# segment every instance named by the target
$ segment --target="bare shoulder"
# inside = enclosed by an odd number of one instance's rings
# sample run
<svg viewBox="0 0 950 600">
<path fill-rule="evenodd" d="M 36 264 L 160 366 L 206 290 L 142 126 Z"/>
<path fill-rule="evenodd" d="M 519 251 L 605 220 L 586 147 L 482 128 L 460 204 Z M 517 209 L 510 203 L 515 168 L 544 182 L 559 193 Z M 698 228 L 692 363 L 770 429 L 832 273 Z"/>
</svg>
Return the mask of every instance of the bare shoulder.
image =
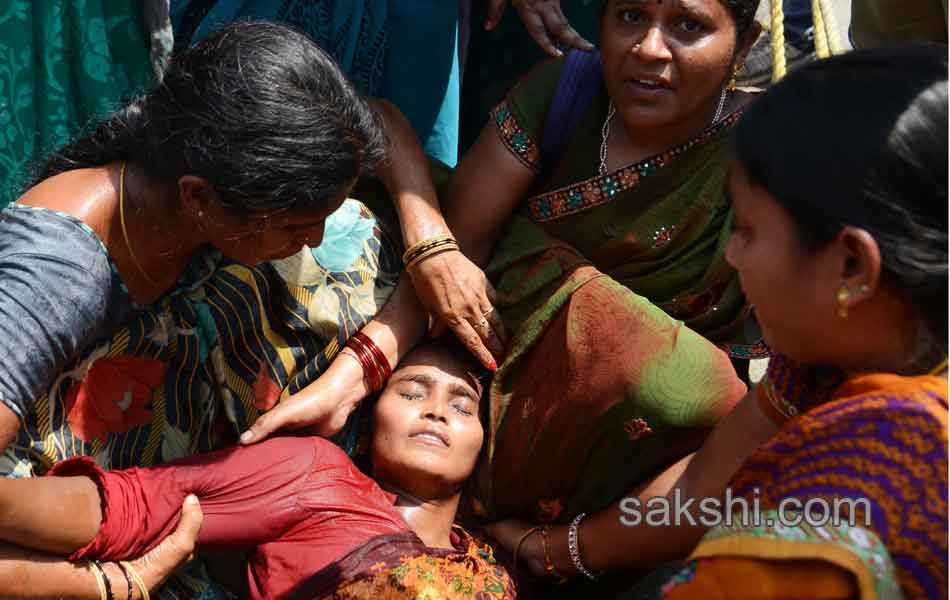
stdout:
<svg viewBox="0 0 950 600">
<path fill-rule="evenodd" d="M 42 181 L 29 189 L 15 201 L 20 204 L 50 209 L 67 214 L 85 223 L 101 236 L 107 228 L 117 201 L 117 182 L 110 166 L 106 166 L 73 170 L 59 174 Z"/>
</svg>

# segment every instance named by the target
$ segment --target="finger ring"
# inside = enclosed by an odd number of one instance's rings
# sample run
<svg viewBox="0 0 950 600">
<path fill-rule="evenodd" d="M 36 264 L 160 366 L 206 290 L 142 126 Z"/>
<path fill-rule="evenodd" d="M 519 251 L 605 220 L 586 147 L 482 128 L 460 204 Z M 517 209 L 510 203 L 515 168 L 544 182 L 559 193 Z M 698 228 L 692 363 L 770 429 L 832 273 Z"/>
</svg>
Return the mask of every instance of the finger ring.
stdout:
<svg viewBox="0 0 950 600">
<path fill-rule="evenodd" d="M 495 307 L 490 307 L 490 308 L 482 313 L 483 318 L 484 317 L 488 317 L 487 316 L 495 311 Z"/>
<path fill-rule="evenodd" d="M 478 324 L 479 327 L 487 327 L 489 324 L 488 320 L 483 318 Z"/>
</svg>

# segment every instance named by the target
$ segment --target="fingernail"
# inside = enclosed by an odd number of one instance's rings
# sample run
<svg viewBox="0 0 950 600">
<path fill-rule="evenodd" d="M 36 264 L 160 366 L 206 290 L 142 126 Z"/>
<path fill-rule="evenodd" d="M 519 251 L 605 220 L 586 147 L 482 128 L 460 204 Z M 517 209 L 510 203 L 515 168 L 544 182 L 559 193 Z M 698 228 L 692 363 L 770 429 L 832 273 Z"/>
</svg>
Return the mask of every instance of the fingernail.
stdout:
<svg viewBox="0 0 950 600">
<path fill-rule="evenodd" d="M 195 495 L 191 494 L 189 494 L 185 499 L 185 503 L 188 504 L 196 504 L 198 503 L 198 499 Z"/>
<path fill-rule="evenodd" d="M 250 442 L 253 437 L 253 435 L 251 431 L 245 431 L 245 432 L 241 434 L 240 439 L 241 442 Z"/>
<path fill-rule="evenodd" d="M 489 364 L 488 368 L 493 371 L 497 371 L 497 366 L 496 361 L 492 360 Z"/>
</svg>

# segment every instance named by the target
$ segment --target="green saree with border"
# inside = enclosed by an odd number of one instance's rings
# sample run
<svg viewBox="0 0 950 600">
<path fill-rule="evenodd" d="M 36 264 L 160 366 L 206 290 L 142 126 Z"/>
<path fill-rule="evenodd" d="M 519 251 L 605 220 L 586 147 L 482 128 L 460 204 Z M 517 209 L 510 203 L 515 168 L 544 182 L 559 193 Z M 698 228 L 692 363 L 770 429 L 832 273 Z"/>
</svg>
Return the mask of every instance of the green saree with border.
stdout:
<svg viewBox="0 0 950 600">
<path fill-rule="evenodd" d="M 496 247 L 487 270 L 498 292 L 497 305 L 514 339 L 491 387 L 491 432 L 486 459 L 479 472 L 479 494 L 474 513 L 491 519 L 516 515 L 538 522 L 565 522 L 578 513 L 598 511 L 698 447 L 716 421 L 729 411 L 745 390 L 729 359 L 765 356 L 733 269 L 724 261 L 724 249 L 731 231 L 732 214 L 728 194 L 728 134 L 740 114 L 727 115 L 695 138 L 652 158 L 598 175 L 600 135 L 609 100 L 603 91 L 591 104 L 568 139 L 565 153 L 549 172 L 539 173 L 535 189 L 522 203 Z M 509 150 L 530 169 L 539 172 L 540 137 L 563 62 L 550 60 L 527 75 L 492 114 L 495 128 Z"/>
</svg>

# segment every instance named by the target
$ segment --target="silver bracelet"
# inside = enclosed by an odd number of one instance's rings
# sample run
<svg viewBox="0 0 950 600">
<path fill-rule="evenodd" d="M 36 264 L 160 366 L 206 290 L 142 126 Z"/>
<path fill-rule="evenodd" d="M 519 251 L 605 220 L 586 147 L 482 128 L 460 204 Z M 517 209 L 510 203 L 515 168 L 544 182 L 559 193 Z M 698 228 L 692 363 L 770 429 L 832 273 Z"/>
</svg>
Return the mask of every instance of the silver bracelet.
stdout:
<svg viewBox="0 0 950 600">
<path fill-rule="evenodd" d="M 579 526 L 586 513 L 581 513 L 575 517 L 570 525 L 568 532 L 568 541 L 570 557 L 575 568 L 582 574 L 592 581 L 597 579 L 583 564 L 580 556 L 578 538 L 578 534 Z"/>
</svg>

